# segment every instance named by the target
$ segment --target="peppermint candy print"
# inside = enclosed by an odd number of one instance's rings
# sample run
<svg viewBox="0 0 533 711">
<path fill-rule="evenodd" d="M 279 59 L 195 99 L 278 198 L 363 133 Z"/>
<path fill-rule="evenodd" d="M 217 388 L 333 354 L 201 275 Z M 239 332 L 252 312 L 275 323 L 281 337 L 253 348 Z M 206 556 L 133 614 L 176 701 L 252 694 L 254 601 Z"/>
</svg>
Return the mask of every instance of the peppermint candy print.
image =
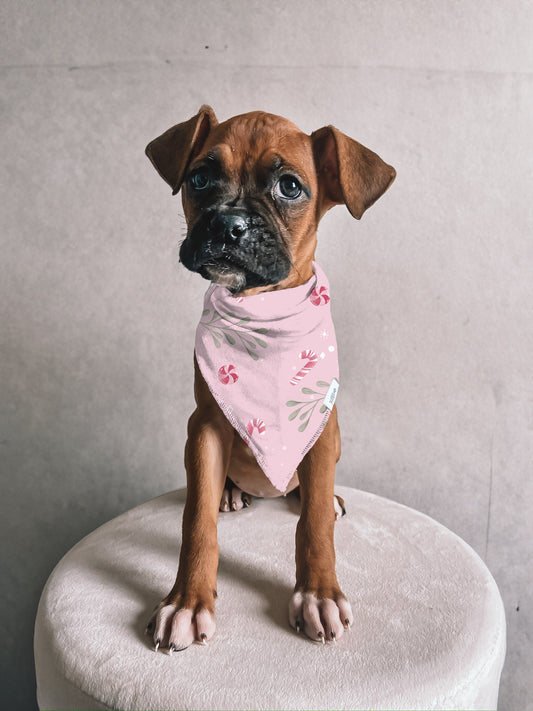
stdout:
<svg viewBox="0 0 533 711">
<path fill-rule="evenodd" d="M 234 365 L 230 364 L 219 367 L 218 373 L 218 378 L 221 383 L 225 385 L 235 383 L 239 377 L 237 373 Z"/>
<path fill-rule="evenodd" d="M 324 285 L 319 288 L 315 288 L 311 293 L 309 298 L 312 304 L 316 306 L 324 305 L 329 303 L 330 299 L 327 289 Z"/>
<path fill-rule="evenodd" d="M 318 361 L 318 356 L 313 350 L 309 349 L 303 351 L 299 353 L 299 358 L 306 361 L 305 365 L 293 376 L 290 380 L 291 385 L 297 385 L 313 367 L 315 367 Z"/>
</svg>

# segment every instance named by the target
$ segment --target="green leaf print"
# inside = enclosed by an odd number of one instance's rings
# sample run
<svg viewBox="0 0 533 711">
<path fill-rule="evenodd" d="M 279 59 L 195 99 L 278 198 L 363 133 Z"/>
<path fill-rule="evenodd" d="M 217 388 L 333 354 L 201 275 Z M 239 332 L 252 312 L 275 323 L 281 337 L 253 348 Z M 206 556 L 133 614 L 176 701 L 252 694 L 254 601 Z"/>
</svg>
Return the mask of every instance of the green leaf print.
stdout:
<svg viewBox="0 0 533 711">
<path fill-rule="evenodd" d="M 288 416 L 288 420 L 292 421 L 298 418 L 301 423 L 298 427 L 298 432 L 304 432 L 309 424 L 311 418 L 318 404 L 322 402 L 331 384 L 324 381 L 317 381 L 316 386 L 324 391 L 321 392 L 317 391 L 307 387 L 301 387 L 300 392 L 304 395 L 313 395 L 317 397 L 303 401 L 291 400 L 286 401 L 286 406 L 292 409 Z M 326 405 L 322 404 L 318 411 L 322 414 L 325 413 L 327 409 Z"/>
<path fill-rule="evenodd" d="M 209 331 L 216 347 L 220 348 L 222 340 L 225 340 L 229 345 L 234 346 L 240 345 L 254 361 L 259 360 L 259 355 L 255 352 L 258 347 L 268 349 L 268 343 L 254 334 L 265 335 L 269 333 L 267 328 L 262 328 L 255 329 L 248 327 L 250 321 L 250 317 L 239 318 L 234 313 L 228 313 L 223 315 L 215 310 L 207 309 L 203 311 L 200 325 Z"/>
</svg>

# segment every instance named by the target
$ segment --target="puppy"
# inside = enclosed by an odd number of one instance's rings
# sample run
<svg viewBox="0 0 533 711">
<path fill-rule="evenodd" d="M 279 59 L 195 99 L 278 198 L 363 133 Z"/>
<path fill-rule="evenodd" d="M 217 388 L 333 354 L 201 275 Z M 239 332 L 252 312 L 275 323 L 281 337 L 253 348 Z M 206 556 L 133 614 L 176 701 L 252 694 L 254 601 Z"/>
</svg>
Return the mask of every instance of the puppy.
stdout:
<svg viewBox="0 0 533 711">
<path fill-rule="evenodd" d="M 210 281 L 196 337 L 194 393 L 197 407 L 189 419 L 185 457 L 187 489 L 179 567 L 174 587 L 158 607 L 149 626 L 156 649 L 183 650 L 195 641 L 206 644 L 215 632 L 214 614 L 218 560 L 217 525 L 218 510 L 237 509 L 249 503 L 249 495 L 274 497 L 300 487 L 301 513 L 296 530 L 296 584 L 289 605 L 289 625 L 316 642 L 337 641 L 353 621 L 352 608 L 338 585 L 335 569 L 334 532 L 334 472 L 340 453 L 340 437 L 334 400 L 339 386 L 335 336 L 329 308 L 329 287 L 326 277 L 314 260 L 319 220 L 331 207 L 343 203 L 357 220 L 385 192 L 395 178 L 395 170 L 374 153 L 329 125 L 307 136 L 287 119 L 261 112 L 246 113 L 219 124 L 211 107 L 203 105 L 196 116 L 167 130 L 147 146 L 146 154 L 175 195 L 181 190 L 188 230 L 179 252 L 182 265 Z"/>
</svg>

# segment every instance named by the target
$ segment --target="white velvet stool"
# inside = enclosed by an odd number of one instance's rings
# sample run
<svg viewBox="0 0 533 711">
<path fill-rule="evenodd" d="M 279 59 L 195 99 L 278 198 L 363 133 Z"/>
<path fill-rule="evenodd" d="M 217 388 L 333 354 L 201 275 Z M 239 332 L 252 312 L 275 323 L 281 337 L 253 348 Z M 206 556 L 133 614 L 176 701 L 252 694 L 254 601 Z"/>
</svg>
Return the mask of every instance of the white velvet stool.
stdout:
<svg viewBox="0 0 533 711">
<path fill-rule="evenodd" d="M 208 646 L 194 645 L 180 654 L 154 653 L 144 630 L 152 608 L 172 586 L 177 566 L 184 491 L 170 493 L 137 507 L 102 526 L 77 544 L 56 566 L 42 594 L 35 629 L 35 652 L 39 709 L 177 710 L 182 709 L 496 709 L 499 681 L 505 653 L 505 616 L 497 586 L 482 561 L 462 540 L 427 516 L 385 499 L 341 486 L 337 491 L 345 498 L 348 514 L 336 524 L 337 577 L 354 608 L 355 624 L 337 644 L 318 645 L 297 634 L 287 624 L 287 608 L 294 579 L 294 536 L 298 510 L 297 499 L 254 500 L 250 509 L 219 515 L 220 558 L 216 634 Z"/>
</svg>

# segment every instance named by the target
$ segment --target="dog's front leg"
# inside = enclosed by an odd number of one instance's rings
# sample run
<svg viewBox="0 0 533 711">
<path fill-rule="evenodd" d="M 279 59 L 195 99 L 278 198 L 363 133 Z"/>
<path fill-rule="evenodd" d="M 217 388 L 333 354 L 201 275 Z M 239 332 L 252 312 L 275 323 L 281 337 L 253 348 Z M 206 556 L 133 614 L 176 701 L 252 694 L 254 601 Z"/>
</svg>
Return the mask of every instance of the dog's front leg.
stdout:
<svg viewBox="0 0 533 711">
<path fill-rule="evenodd" d="M 340 589 L 335 570 L 334 529 L 336 516 L 334 505 L 334 482 L 335 466 L 340 454 L 340 440 L 335 407 L 322 434 L 304 458 L 298 469 L 298 474 L 300 485 L 301 513 L 296 532 L 296 584 L 289 608 L 289 622 L 298 632 L 302 630 L 314 641 L 335 641 L 341 637 L 345 628 L 349 628 L 353 621 L 351 606 Z"/>
<path fill-rule="evenodd" d="M 217 538 L 217 518 L 231 453 L 234 431 L 218 407 L 212 407 L 209 401 L 197 396 L 198 407 L 189 420 L 185 460 L 187 472 L 187 495 L 183 518 L 183 528 L 179 567 L 175 583 L 170 593 L 161 603 L 156 614 L 153 637 L 156 648 L 165 647 L 172 651 L 183 650 L 195 641 L 206 643 L 215 633 L 214 608 L 217 595 L 216 584 L 219 550 Z M 195 392 L 209 397 L 202 389 L 207 387 L 203 380 L 195 386 Z"/>
</svg>

